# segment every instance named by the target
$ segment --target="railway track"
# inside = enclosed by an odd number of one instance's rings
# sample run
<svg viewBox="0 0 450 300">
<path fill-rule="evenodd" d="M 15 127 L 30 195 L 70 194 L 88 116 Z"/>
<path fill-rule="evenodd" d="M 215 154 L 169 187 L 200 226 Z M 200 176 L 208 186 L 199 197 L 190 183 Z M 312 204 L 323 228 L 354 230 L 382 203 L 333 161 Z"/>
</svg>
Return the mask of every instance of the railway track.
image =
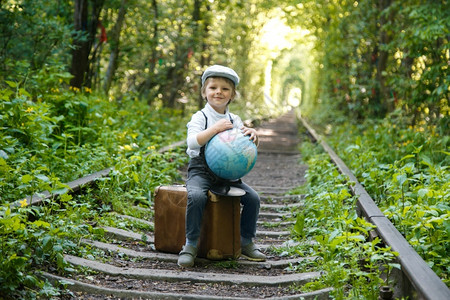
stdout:
<svg viewBox="0 0 450 300">
<path fill-rule="evenodd" d="M 260 192 L 262 203 L 255 242 L 266 254 L 268 259 L 264 262 L 252 262 L 242 259 L 231 261 L 211 261 L 197 257 L 195 267 L 188 269 L 180 269 L 176 262 L 179 255 L 157 252 L 154 247 L 152 209 L 134 208 L 140 212 L 141 218 L 113 213 L 116 218 L 126 220 L 139 225 L 128 228 L 122 225 L 131 223 L 124 222 L 120 227 L 98 226 L 105 234 L 103 239 L 86 238 L 80 241 L 80 245 L 94 250 L 97 255 L 90 255 L 86 257 L 66 255 L 65 259 L 77 270 L 76 274 L 67 279 L 51 273 L 42 274 L 52 282 L 66 285 L 73 294 L 66 298 L 81 299 L 258 299 L 264 298 L 277 299 L 329 299 L 332 286 L 311 292 L 302 292 L 303 285 L 324 275 L 320 271 L 312 269 L 299 273 L 294 266 L 314 261 L 316 257 L 289 256 L 274 250 L 279 247 L 287 247 L 293 242 L 290 238 L 292 227 L 296 219 L 293 212 L 301 208 L 304 198 L 300 195 L 287 195 L 286 192 L 303 184 L 306 166 L 299 164 L 297 119 L 294 113 L 289 113 L 278 119 L 266 122 L 258 128 L 261 143 L 258 152 L 258 160 L 254 168 L 243 180 Z M 403 287 L 416 292 L 398 292 L 420 299 L 448 299 L 449 292 L 445 285 L 438 282 L 415 257 L 413 262 L 419 269 L 408 270 L 408 257 L 399 259 L 405 271 L 402 280 L 407 282 Z M 363 216 L 380 225 L 379 212 L 371 216 L 374 209 L 363 196 L 357 207 Z M 72 183 L 71 187 L 75 189 L 108 174 L 108 169 Z M 395 244 L 400 237 L 379 232 L 377 234 Z M 430 292 L 420 286 L 421 279 L 438 292 Z M 314 138 L 321 139 L 312 128 L 308 128 Z M 337 161 L 338 166 L 346 171 L 342 162 Z M 361 190 L 355 190 L 355 194 L 362 195 Z M 409 251 L 404 255 L 412 255 Z M 400 248 L 405 246 L 400 243 Z"/>
<path fill-rule="evenodd" d="M 302 205 L 302 196 L 286 196 L 285 192 L 304 183 L 304 173 L 306 166 L 299 166 L 298 142 L 295 116 L 293 114 L 274 122 L 268 122 L 258 129 L 261 141 L 257 163 L 252 171 L 244 180 L 261 194 L 262 203 L 255 243 L 269 256 L 266 262 L 252 262 L 242 259 L 234 261 L 209 261 L 205 259 L 197 258 L 195 267 L 185 270 L 180 269 L 177 265 L 178 255 L 158 252 L 154 250 L 153 223 L 152 218 L 143 219 L 122 215 L 117 217 L 148 225 L 149 230 L 136 232 L 131 229 L 104 227 L 106 241 L 84 239 L 80 242 L 85 246 L 95 248 L 101 253 L 96 259 L 66 255 L 65 259 L 75 267 L 85 269 L 86 273 L 67 278 L 45 273 L 46 277 L 54 282 L 64 280 L 77 299 L 129 298 L 174 299 L 246 299 L 250 298 L 311 299 L 328 299 L 331 288 L 324 289 L 308 293 L 296 292 L 291 287 L 301 285 L 321 276 L 320 271 L 313 271 L 298 273 L 293 270 L 289 271 L 289 267 L 316 258 L 312 257 L 288 257 L 278 255 L 271 249 L 289 241 L 292 225 L 296 218 L 291 214 L 292 208 Z M 141 209 L 148 216 L 153 215 L 151 210 Z"/>
</svg>

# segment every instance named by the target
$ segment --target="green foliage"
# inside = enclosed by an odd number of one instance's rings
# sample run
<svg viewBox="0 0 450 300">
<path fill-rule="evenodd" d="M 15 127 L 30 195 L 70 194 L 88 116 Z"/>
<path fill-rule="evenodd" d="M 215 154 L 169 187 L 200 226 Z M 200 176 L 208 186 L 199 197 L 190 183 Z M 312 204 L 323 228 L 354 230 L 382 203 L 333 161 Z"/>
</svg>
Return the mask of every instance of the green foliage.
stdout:
<svg viewBox="0 0 450 300">
<path fill-rule="evenodd" d="M 291 249 L 302 256 L 319 256 L 310 266 L 325 272 L 321 279 L 307 284 L 301 288 L 305 290 L 313 290 L 330 286 L 334 287 L 333 296 L 339 299 L 347 298 L 362 299 L 377 299 L 379 286 L 387 284 L 380 278 L 387 276 L 388 284 L 392 284 L 389 278 L 390 270 L 400 267 L 394 263 L 396 254 L 389 249 L 382 247 L 378 238 L 369 240 L 369 231 L 374 230 L 374 225 L 357 216 L 354 208 L 356 199 L 350 195 L 348 188 L 348 178 L 340 174 L 336 168 L 325 154 L 318 152 L 305 141 L 302 153 L 307 158 L 306 162 L 309 166 L 306 176 L 307 180 L 307 189 L 303 207 L 297 214 L 297 219 L 294 229 L 294 233 L 301 244 Z M 380 267 L 384 268 L 387 274 L 383 274 Z M 308 241 L 315 241 L 312 246 Z"/>
<path fill-rule="evenodd" d="M 340 136 L 354 139 L 348 143 L 342 138 L 334 144 L 349 161 L 359 163 L 351 167 L 393 221 L 439 275 L 448 282 L 448 203 L 448 159 L 449 82 L 448 73 L 450 16 L 447 1 L 386 1 L 386 6 L 370 1 L 239 1 L 128 1 L 120 40 L 114 40 L 112 33 L 116 24 L 121 1 L 105 1 L 100 15 L 108 37 L 108 44 L 98 43 L 98 36 L 89 37 L 73 31 L 73 8 L 71 2 L 21 0 L 0 2 L 0 201 L 4 206 L 1 230 L 9 237 L 2 241 L 2 288 L 9 292 L 22 287 L 41 297 L 51 297 L 59 293 L 29 272 L 34 267 L 57 261 L 62 251 L 77 251 L 68 243 L 63 250 L 54 246 L 63 236 L 61 231 L 72 232 L 70 242 L 87 234 L 102 233 L 79 222 L 81 215 L 97 223 L 99 214 L 113 210 L 122 213 L 134 205 L 149 206 L 151 190 L 157 185 L 180 179 L 175 170 L 187 160 L 181 149 L 163 155 L 157 152 L 160 147 L 184 138 L 186 118 L 184 114 L 204 104 L 199 98 L 199 77 L 205 65 L 222 62 L 236 69 L 243 80 L 238 89 L 243 97 L 233 104 L 232 109 L 246 119 L 268 114 L 263 95 L 268 64 L 273 62 L 273 94 L 284 99 L 294 88 L 301 87 L 303 106 L 321 119 L 323 128 Z M 320 250 L 329 251 L 324 267 L 331 275 L 327 280 L 342 287 L 343 282 L 355 284 L 374 279 L 375 273 L 354 273 L 355 260 L 346 261 L 342 267 L 329 260 L 351 246 L 370 249 L 367 257 L 374 255 L 377 264 L 385 260 L 365 239 L 368 226 L 352 214 L 328 215 L 319 207 L 311 207 L 311 213 L 319 215 L 328 225 L 312 227 L 308 216 L 299 215 L 295 229 L 301 238 L 318 237 Z M 292 26 L 308 30 L 309 36 L 300 35 L 294 39 L 297 45 L 270 54 L 258 43 L 267 18 L 283 17 Z M 322 187 L 322 180 L 329 180 L 330 166 L 321 164 L 314 151 L 306 158 L 317 164 L 317 174 L 311 169 L 309 181 L 318 187 L 316 192 L 329 202 L 322 206 L 340 211 L 352 205 L 341 178 L 333 171 L 337 177 L 334 188 Z M 91 39 L 90 74 L 92 88 L 70 88 L 69 64 L 73 38 Z M 54 204 L 55 197 L 43 208 L 48 217 L 39 219 L 51 225 L 35 224 L 29 216 L 42 211 L 26 208 L 9 212 L 8 203 L 45 190 L 60 197 L 62 204 Z M 107 167 L 113 167 L 110 177 L 101 180 L 96 191 L 89 191 L 91 197 L 71 199 L 64 183 Z M 99 94 L 115 46 L 119 47 L 112 87 L 107 95 Z M 360 127 L 347 125 L 336 128 L 328 123 L 383 117 L 387 115 L 391 118 L 380 122 L 375 121 Z M 364 295 L 372 295 L 373 285 L 366 285 L 361 290 Z M 184 111 L 166 110 L 161 107 L 180 107 Z M 38 253 L 32 257 L 28 244 Z"/>
<path fill-rule="evenodd" d="M 36 268 L 47 271 L 49 267 L 56 268 L 60 271 L 64 271 L 67 266 L 63 259 L 63 249 L 69 249 L 77 246 L 69 237 L 76 231 L 71 226 L 54 223 L 52 217 L 46 214 L 52 209 L 50 205 L 38 208 L 21 208 L 13 212 L 7 205 L 2 205 L 0 212 L 0 233 L 2 237 L 0 248 L 0 293 L 3 295 L 17 296 L 27 298 L 34 294 L 42 297 L 58 295 L 58 291 L 54 289 L 47 283 L 38 277 L 32 270 Z M 39 216 L 39 220 L 34 220 L 29 216 Z"/>
<path fill-rule="evenodd" d="M 223 260 L 225 261 L 220 261 L 215 263 L 214 266 L 221 269 L 236 269 L 239 267 L 239 263 L 235 260 Z"/>
<path fill-rule="evenodd" d="M 330 142 L 366 189 L 383 212 L 406 238 L 413 247 L 442 279 L 449 285 L 448 271 L 450 264 L 448 254 L 450 250 L 449 223 L 450 210 L 448 193 L 450 178 L 449 168 L 450 162 L 450 156 L 447 150 L 449 146 L 450 140 L 448 136 L 440 136 L 435 126 L 430 126 L 425 123 L 417 126 L 404 126 L 405 122 L 398 115 L 394 114 L 381 122 L 367 122 L 360 125 L 342 124 L 333 128 L 329 137 Z"/>
<path fill-rule="evenodd" d="M 3 1 L 0 5 L 0 30 L 2 34 L 0 38 L 0 79 L 5 80 L 14 80 L 22 82 L 29 80 L 31 74 L 48 64 L 52 64 L 53 60 L 64 62 L 68 59 L 70 54 L 69 49 L 71 37 L 70 23 L 66 22 L 67 18 L 71 18 L 70 9 L 70 4 L 67 2 L 62 2 L 55 6 L 52 0 L 38 1 L 22 0 L 20 1 Z M 0 87 L 4 87 L 2 82 Z"/>
<path fill-rule="evenodd" d="M 182 181 L 178 172 L 179 168 L 187 163 L 187 157 L 182 148 L 174 151 L 162 154 L 153 149 L 146 155 L 135 153 L 128 157 L 120 156 L 117 160 L 114 168 L 109 177 L 102 179 L 98 185 L 100 198 L 105 199 L 104 204 L 111 204 L 112 209 L 118 212 L 122 212 L 127 209 L 128 202 L 134 203 L 134 205 L 142 205 L 147 207 L 151 205 L 151 193 L 158 185 L 173 183 L 177 181 L 181 183 Z"/>
<path fill-rule="evenodd" d="M 173 142 L 184 139 L 186 119 L 177 111 L 156 108 L 150 109 L 148 105 L 131 96 L 125 96 L 118 100 L 93 93 L 90 89 L 81 90 L 60 86 L 70 77 L 64 72 L 60 74 L 58 69 L 48 68 L 32 77 L 41 85 L 32 87 L 30 93 L 22 85 L 13 81 L 5 81 L 7 87 L 0 91 L 0 196 L 1 207 L 0 214 L 0 294 L 12 297 L 29 298 L 58 296 L 61 292 L 37 276 L 36 269 L 64 273 L 73 271 L 64 263 L 63 253 L 77 253 L 79 241 L 83 238 L 104 234 L 101 230 L 93 228 L 91 224 L 99 224 L 103 213 L 116 209 L 120 213 L 132 206 L 150 206 L 153 187 L 181 179 L 176 170 L 186 163 L 187 157 L 181 148 L 161 154 L 158 149 Z M 99 181 L 95 192 L 87 188 L 85 196 L 72 196 L 67 185 L 62 182 L 68 182 L 106 168 L 113 167 L 110 176 Z M 29 207 L 25 196 L 31 195 L 49 190 L 51 197 L 38 207 Z M 21 199 L 19 208 L 10 208 L 11 203 Z"/>
<path fill-rule="evenodd" d="M 56 194 L 64 193 L 65 186 L 61 184 L 119 163 L 122 157 L 127 157 L 138 151 L 148 151 L 184 138 L 184 126 L 179 125 L 185 122 L 179 112 L 159 109 L 151 111 L 147 105 L 130 96 L 118 100 L 106 99 L 100 95 L 96 95 L 86 88 L 83 92 L 76 89 L 63 89 L 56 84 L 66 74 L 41 74 L 35 78 L 39 81 L 50 80 L 40 86 L 39 96 L 36 100 L 31 94 L 14 82 L 7 80 L 8 88 L 1 91 L 0 114 L 0 138 L 0 167 L 2 171 L 0 175 L 1 203 L 12 201 L 46 190 Z M 150 174 L 155 174 L 157 169 L 152 169 Z"/>
<path fill-rule="evenodd" d="M 315 63 L 317 75 L 316 81 L 319 92 L 314 100 L 314 106 L 323 107 L 312 112 L 340 110 L 349 119 L 382 118 L 396 109 L 401 109 L 403 114 L 412 117 L 406 120 L 414 127 L 424 120 L 438 127 L 443 133 L 448 134 L 450 93 L 448 72 L 450 13 L 448 1 L 393 1 L 380 2 L 366 1 L 303 1 L 298 4 L 292 1 L 285 9 L 289 23 L 308 29 L 315 38 Z M 300 12 L 303 18 L 297 18 Z"/>
<path fill-rule="evenodd" d="M 3 34 L 0 40 L 0 79 L 16 81 L 35 97 L 55 79 L 54 75 L 69 71 L 73 72 L 71 65 L 71 56 L 78 41 L 88 41 L 87 54 L 88 66 L 84 78 L 86 87 L 106 92 L 118 98 L 131 91 L 149 104 L 191 110 L 201 106 L 199 77 L 207 65 L 218 63 L 227 64 L 236 69 L 243 79 L 239 89 L 245 97 L 238 104 L 244 118 L 254 117 L 254 113 L 269 114 L 264 108 L 262 90 L 264 75 L 264 66 L 259 59 L 258 35 L 265 22 L 264 15 L 276 5 L 270 1 L 232 2 L 174 1 L 102 1 L 100 14 L 101 26 L 91 37 L 84 31 L 73 31 L 73 6 L 70 2 L 60 3 L 49 1 L 38 1 L 21 0 L 3 2 L 0 6 L 0 29 Z M 75 119 L 84 106 L 82 102 L 65 105 L 65 109 L 73 113 Z M 107 41 L 100 43 L 101 29 L 105 30 Z M 121 8 L 124 12 L 123 25 L 118 27 Z M 94 17 L 90 10 L 93 4 L 89 2 L 89 27 Z M 103 85 L 112 77 L 112 87 L 106 89 Z M 250 19 L 246 18 L 248 11 L 259 17 Z M 256 62 L 249 62 L 249 57 L 254 57 Z M 59 96 L 53 101 L 62 101 Z M 45 81 L 40 80 L 36 80 L 36 75 Z M 67 84 L 68 80 L 64 77 L 63 82 Z"/>
</svg>

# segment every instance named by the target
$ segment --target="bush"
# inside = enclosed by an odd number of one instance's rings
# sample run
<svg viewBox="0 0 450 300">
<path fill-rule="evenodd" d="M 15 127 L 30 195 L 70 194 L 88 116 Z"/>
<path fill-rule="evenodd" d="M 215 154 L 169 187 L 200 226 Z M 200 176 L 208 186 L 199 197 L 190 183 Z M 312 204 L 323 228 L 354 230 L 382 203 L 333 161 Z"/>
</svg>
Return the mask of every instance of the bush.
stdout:
<svg viewBox="0 0 450 300">
<path fill-rule="evenodd" d="M 382 121 L 367 121 L 359 125 L 345 123 L 338 125 L 334 125 L 328 138 L 330 144 L 349 167 L 383 212 L 405 237 L 413 247 L 441 278 L 449 285 L 448 271 L 450 267 L 450 260 L 448 255 L 450 251 L 449 222 L 450 211 L 449 200 L 450 174 L 449 170 L 450 160 L 450 155 L 448 151 L 450 140 L 449 136 L 441 136 L 435 126 L 430 126 L 423 122 L 416 126 L 407 126 L 401 115 L 395 113 Z"/>
</svg>

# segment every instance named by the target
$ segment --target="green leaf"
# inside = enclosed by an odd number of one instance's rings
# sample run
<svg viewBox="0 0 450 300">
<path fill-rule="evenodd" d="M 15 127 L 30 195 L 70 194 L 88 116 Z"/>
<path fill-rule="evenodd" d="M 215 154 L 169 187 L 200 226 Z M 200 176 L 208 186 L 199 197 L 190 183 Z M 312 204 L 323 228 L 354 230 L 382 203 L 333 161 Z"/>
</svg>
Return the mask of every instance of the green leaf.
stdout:
<svg viewBox="0 0 450 300">
<path fill-rule="evenodd" d="M 446 219 L 448 220 L 444 220 L 443 223 L 445 228 L 447 232 L 450 232 L 450 219 Z"/>
<path fill-rule="evenodd" d="M 408 179 L 406 175 L 404 174 L 400 174 L 396 176 L 396 179 L 400 186 L 402 186 Z"/>
<path fill-rule="evenodd" d="M 399 161 L 402 161 L 410 158 L 414 158 L 416 156 L 412 154 L 408 154 L 410 155 L 407 155 L 400 159 Z"/>
<path fill-rule="evenodd" d="M 20 87 L 19 92 L 21 95 L 26 95 L 27 97 L 31 97 L 31 93 L 30 95 L 25 89 L 21 88 Z"/>
<path fill-rule="evenodd" d="M 42 242 L 43 248 L 48 250 L 48 246 L 49 247 L 51 246 L 51 242 L 52 238 L 50 235 L 46 235 L 42 240 Z"/>
<path fill-rule="evenodd" d="M 422 188 L 417 192 L 419 193 L 417 193 L 420 198 L 423 198 L 428 195 L 429 190 L 426 188 Z"/>
<path fill-rule="evenodd" d="M 296 222 L 294 226 L 294 231 L 301 237 L 303 237 L 305 233 L 304 232 L 305 216 L 302 214 L 298 214 Z"/>
<path fill-rule="evenodd" d="M 0 150 L 0 158 L 5 159 L 3 160 L 7 160 L 9 157 L 7 153 L 5 152 L 6 151 Z"/>
<path fill-rule="evenodd" d="M 36 177 L 37 178 L 41 180 L 41 181 L 48 182 L 50 181 L 48 177 L 42 174 L 37 174 Z"/>
<path fill-rule="evenodd" d="M 71 200 L 72 199 L 72 195 L 65 193 L 60 196 L 60 201 L 63 202 L 67 202 Z"/>
<path fill-rule="evenodd" d="M 23 175 L 21 179 L 21 182 L 26 184 L 30 182 L 33 178 L 31 175 L 27 174 L 25 175 Z"/>
<path fill-rule="evenodd" d="M 47 222 L 40 220 L 36 220 L 38 221 L 34 221 L 33 224 L 38 227 L 42 227 L 46 228 L 50 227 L 50 224 Z"/>
<path fill-rule="evenodd" d="M 12 81 L 4 81 L 12 88 L 16 88 L 17 87 L 17 83 Z"/>
<path fill-rule="evenodd" d="M 433 164 L 431 159 L 429 159 L 431 158 L 425 155 L 421 155 L 422 161 L 421 159 L 421 164 L 423 164 L 431 168 L 432 166 L 433 168 Z"/>
</svg>

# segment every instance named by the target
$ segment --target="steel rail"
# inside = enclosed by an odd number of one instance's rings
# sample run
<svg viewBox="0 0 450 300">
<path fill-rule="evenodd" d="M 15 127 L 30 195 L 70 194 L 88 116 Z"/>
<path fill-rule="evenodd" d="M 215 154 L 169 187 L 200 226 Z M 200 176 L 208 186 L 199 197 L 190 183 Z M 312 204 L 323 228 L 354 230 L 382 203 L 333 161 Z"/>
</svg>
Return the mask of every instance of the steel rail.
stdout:
<svg viewBox="0 0 450 300">
<path fill-rule="evenodd" d="M 299 119 L 315 141 L 319 143 L 328 154 L 341 173 L 348 176 L 349 180 L 355 184 L 349 186 L 353 194 L 358 197 L 357 206 L 358 213 L 375 225 L 377 233 L 386 244 L 399 254 L 397 258 L 401 266 L 403 273 L 412 285 L 417 294 L 412 294 L 413 299 L 446 300 L 450 299 L 450 290 L 445 284 L 420 256 L 377 206 L 375 202 L 360 183 L 350 170 L 334 151 L 316 131 L 307 123 L 305 119 L 299 116 Z"/>
</svg>

